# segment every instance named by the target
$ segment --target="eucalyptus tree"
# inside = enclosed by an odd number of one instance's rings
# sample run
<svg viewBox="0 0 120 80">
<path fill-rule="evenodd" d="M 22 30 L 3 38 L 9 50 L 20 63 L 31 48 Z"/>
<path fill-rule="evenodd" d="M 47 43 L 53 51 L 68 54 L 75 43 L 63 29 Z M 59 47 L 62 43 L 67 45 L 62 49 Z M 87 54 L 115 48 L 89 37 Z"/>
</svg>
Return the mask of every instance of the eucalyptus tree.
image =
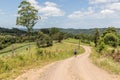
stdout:
<svg viewBox="0 0 120 80">
<path fill-rule="evenodd" d="M 16 22 L 16 25 L 18 25 L 26 27 L 27 29 L 29 40 L 29 54 L 30 52 L 30 33 L 31 33 L 34 26 L 37 22 L 39 18 L 38 15 L 38 10 L 34 8 L 35 7 L 31 5 L 28 1 L 24 0 L 23 0 L 18 7 L 18 14 Z"/>
</svg>

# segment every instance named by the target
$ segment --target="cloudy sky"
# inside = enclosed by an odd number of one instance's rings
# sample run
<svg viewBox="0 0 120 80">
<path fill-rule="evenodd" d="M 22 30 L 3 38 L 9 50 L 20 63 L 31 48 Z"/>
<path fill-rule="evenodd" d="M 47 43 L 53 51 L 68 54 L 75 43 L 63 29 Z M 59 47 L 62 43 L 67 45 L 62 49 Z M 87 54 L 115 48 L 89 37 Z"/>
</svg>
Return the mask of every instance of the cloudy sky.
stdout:
<svg viewBox="0 0 120 80">
<path fill-rule="evenodd" d="M 41 20 L 39 20 L 37 24 L 36 24 L 34 28 L 45 28 L 52 27 L 69 28 L 76 28 L 76 29 L 80 28 L 84 29 L 89 28 L 94 28 L 99 27 L 97 28 L 103 27 L 101 28 L 106 27 L 113 26 L 119 28 L 120 28 L 120 0 L 26 0 L 29 1 L 39 12 L 40 17 L 41 15 Z M 19 5 L 22 0 L 0 0 L 0 27 L 4 27 L 8 28 L 17 27 L 15 28 L 19 27 L 20 29 L 20 26 L 16 26 L 16 19 L 18 8 Z"/>
</svg>

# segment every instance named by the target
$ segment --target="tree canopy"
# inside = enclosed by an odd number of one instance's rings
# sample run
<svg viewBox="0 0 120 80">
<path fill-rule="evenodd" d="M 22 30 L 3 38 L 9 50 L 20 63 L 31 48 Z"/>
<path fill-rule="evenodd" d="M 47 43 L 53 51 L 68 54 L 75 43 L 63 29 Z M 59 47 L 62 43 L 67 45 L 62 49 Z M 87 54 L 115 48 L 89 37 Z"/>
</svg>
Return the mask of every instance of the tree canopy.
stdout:
<svg viewBox="0 0 120 80">
<path fill-rule="evenodd" d="M 36 10 L 33 6 L 32 7 L 30 3 L 24 0 L 23 0 L 18 7 L 19 11 L 18 9 L 18 16 L 16 21 L 16 25 L 18 25 L 26 27 L 28 30 L 28 32 L 30 32 L 35 24 L 37 23 L 38 17 L 37 15 L 38 11 L 39 10 Z"/>
</svg>

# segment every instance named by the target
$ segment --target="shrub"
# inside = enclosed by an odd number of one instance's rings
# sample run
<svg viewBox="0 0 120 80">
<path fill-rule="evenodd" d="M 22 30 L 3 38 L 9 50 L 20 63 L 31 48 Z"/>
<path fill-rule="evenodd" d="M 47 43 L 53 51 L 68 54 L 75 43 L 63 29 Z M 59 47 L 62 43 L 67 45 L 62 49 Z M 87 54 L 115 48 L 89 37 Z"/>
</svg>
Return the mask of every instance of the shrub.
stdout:
<svg viewBox="0 0 120 80">
<path fill-rule="evenodd" d="M 43 50 L 42 50 L 38 48 L 37 51 L 36 55 L 37 53 L 37 56 L 43 56 Z"/>
<path fill-rule="evenodd" d="M 117 47 L 119 41 L 117 36 L 116 35 L 112 33 L 109 33 L 105 35 L 104 39 L 104 43 L 113 47 Z"/>
<path fill-rule="evenodd" d="M 10 66 L 5 62 L 2 60 L 0 60 L 0 73 L 1 73 L 11 70 Z"/>
<path fill-rule="evenodd" d="M 101 51 L 105 50 L 106 47 L 104 42 L 102 42 L 97 46 L 97 50 L 100 54 L 101 52 Z"/>
<path fill-rule="evenodd" d="M 42 47 L 48 47 L 53 45 L 53 41 L 52 40 L 48 35 L 44 34 L 41 32 L 39 32 L 38 35 L 39 35 L 37 41 L 37 45 L 39 48 Z"/>
</svg>

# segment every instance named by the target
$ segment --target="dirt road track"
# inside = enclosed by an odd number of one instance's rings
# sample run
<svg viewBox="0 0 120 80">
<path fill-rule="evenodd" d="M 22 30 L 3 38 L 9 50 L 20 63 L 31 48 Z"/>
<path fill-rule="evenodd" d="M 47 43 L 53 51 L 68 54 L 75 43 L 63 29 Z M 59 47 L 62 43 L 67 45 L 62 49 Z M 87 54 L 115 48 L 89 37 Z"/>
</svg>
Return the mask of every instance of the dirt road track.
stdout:
<svg viewBox="0 0 120 80">
<path fill-rule="evenodd" d="M 46 66 L 41 69 L 33 69 L 27 72 L 15 79 L 16 80 L 120 80 L 120 76 L 112 75 L 105 71 L 99 68 L 93 64 L 91 62 L 88 57 L 91 52 L 91 51 L 90 47 L 84 46 L 82 47 L 85 49 L 85 53 L 76 57 L 74 57 L 67 59 L 56 62 L 53 63 Z"/>
</svg>

